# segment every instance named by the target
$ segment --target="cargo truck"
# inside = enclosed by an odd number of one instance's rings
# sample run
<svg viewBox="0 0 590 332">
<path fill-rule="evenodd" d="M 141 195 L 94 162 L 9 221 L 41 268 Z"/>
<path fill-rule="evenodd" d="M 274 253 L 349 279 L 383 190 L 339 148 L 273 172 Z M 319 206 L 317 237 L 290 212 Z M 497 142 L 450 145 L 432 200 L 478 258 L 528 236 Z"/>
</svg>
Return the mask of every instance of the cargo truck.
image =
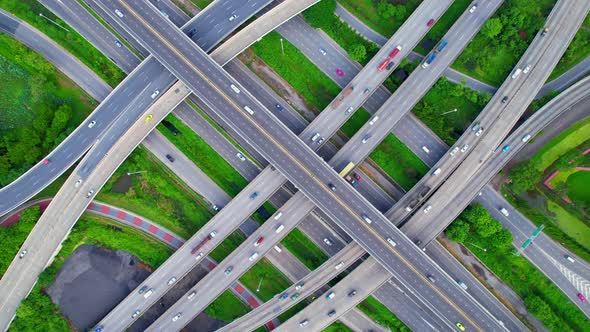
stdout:
<svg viewBox="0 0 590 332">
<path fill-rule="evenodd" d="M 422 65 L 422 68 L 427 68 L 435 59 L 437 54 L 435 53 L 431 53 L 426 60 Z"/>
</svg>

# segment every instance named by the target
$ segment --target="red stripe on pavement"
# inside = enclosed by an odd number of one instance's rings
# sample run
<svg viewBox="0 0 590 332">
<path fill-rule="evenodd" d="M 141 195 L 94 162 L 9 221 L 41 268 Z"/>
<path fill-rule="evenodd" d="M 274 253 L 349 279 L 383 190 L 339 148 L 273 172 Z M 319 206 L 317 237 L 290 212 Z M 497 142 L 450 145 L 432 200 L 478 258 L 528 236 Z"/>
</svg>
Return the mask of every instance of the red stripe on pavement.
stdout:
<svg viewBox="0 0 590 332">
<path fill-rule="evenodd" d="M 132 222 L 134 222 L 132 223 L 138 226 L 141 226 L 143 222 L 142 219 L 138 218 L 139 217 L 134 217 Z"/>
<path fill-rule="evenodd" d="M 250 305 L 251 307 L 255 309 L 256 308 L 260 305 L 256 299 L 254 297 L 250 296 L 247 300 L 247 301 Z"/>
<path fill-rule="evenodd" d="M 155 233 L 159 230 L 158 229 L 157 227 L 153 225 L 149 225 L 148 230 L 150 232 L 154 234 L 157 234 Z"/>
<path fill-rule="evenodd" d="M 168 242 L 172 242 L 174 238 L 173 237 L 171 234 L 167 233 L 165 233 L 164 236 L 164 240 Z"/>
<path fill-rule="evenodd" d="M 95 207 L 95 203 L 91 202 L 88 206 L 87 210 L 88 209 L 91 210 L 95 210 L 96 206 Z"/>
<path fill-rule="evenodd" d="M 100 212 L 104 214 L 108 214 L 110 210 L 110 207 L 105 205 L 101 205 L 100 208 Z"/>
<path fill-rule="evenodd" d="M 121 220 L 125 220 L 127 213 L 123 211 L 118 211 L 117 214 L 117 218 Z"/>
<path fill-rule="evenodd" d="M 241 296 L 245 290 L 246 289 L 239 284 L 236 284 L 235 288 L 234 288 L 236 292 L 238 292 Z"/>
</svg>

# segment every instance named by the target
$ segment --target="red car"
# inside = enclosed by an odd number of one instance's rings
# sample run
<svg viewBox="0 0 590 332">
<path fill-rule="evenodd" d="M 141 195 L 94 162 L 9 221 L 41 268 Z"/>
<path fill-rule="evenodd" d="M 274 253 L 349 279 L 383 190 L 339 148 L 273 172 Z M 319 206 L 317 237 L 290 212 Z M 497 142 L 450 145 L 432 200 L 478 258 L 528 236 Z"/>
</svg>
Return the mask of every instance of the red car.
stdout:
<svg viewBox="0 0 590 332">
<path fill-rule="evenodd" d="M 587 301 L 585 297 L 580 293 L 578 293 L 577 296 L 580 300 L 581 302 L 585 302 Z"/>
<path fill-rule="evenodd" d="M 430 19 L 427 23 L 427 27 L 431 27 L 434 23 L 434 19 Z"/>
<path fill-rule="evenodd" d="M 344 74 L 342 70 L 340 69 L 336 69 L 336 72 L 338 76 L 344 76 Z"/>
<path fill-rule="evenodd" d="M 50 162 L 50 160 L 48 159 L 44 159 L 43 162 L 44 165 L 48 165 Z"/>
<path fill-rule="evenodd" d="M 389 59 L 385 59 L 378 67 L 378 68 L 379 71 L 383 71 L 387 66 L 389 62 Z"/>
<path fill-rule="evenodd" d="M 257 247 L 262 244 L 262 243 L 264 239 L 264 237 L 260 237 L 255 243 L 254 246 Z"/>
<path fill-rule="evenodd" d="M 361 176 L 356 173 L 353 174 L 353 175 L 356 180 L 359 181 L 362 179 Z"/>
</svg>

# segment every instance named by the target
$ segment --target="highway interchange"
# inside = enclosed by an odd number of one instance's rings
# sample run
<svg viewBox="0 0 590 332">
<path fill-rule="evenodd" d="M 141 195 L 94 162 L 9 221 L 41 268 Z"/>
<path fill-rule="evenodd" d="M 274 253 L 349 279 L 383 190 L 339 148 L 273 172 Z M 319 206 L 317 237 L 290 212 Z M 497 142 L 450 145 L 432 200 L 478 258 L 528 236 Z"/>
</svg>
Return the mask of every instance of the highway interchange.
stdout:
<svg viewBox="0 0 590 332">
<path fill-rule="evenodd" d="M 345 184 L 341 185 L 340 184 L 339 188 L 344 185 Z M 257 113 L 258 113 L 258 112 L 257 111 Z"/>
</svg>

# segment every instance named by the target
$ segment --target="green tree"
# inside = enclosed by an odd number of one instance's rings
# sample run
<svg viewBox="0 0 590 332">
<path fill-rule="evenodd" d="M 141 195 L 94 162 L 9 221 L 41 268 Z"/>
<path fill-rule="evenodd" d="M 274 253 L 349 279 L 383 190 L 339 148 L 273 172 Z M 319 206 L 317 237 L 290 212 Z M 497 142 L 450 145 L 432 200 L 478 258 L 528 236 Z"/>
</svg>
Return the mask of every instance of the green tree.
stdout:
<svg viewBox="0 0 590 332">
<path fill-rule="evenodd" d="M 516 193 L 520 193 L 528 190 L 532 188 L 536 183 L 540 181 L 542 176 L 542 172 L 536 169 L 536 167 L 531 163 L 527 161 L 527 162 L 522 163 L 512 169 L 510 173 L 510 178 L 512 182 L 512 188 Z"/>
<path fill-rule="evenodd" d="M 316 28 L 320 28 L 329 26 L 333 21 L 335 19 L 334 12 L 336 8 L 336 0 L 322 0 L 303 12 L 303 14 L 306 20 L 312 27 Z"/>
<path fill-rule="evenodd" d="M 503 248 L 510 247 L 513 241 L 513 237 L 511 231 L 507 229 L 502 229 L 502 230 L 498 232 L 492 237 L 491 238 L 491 245 L 497 248 Z"/>
<path fill-rule="evenodd" d="M 571 169 L 572 169 L 576 164 L 575 160 L 581 156 L 581 152 L 577 149 L 573 148 L 575 149 L 570 150 L 558 158 L 559 159 L 555 162 L 555 166 L 558 170 L 563 171 Z"/>
<path fill-rule="evenodd" d="M 365 46 L 360 44 L 353 44 L 348 51 L 349 56 L 355 61 L 360 62 L 361 62 L 366 58 L 366 54 L 367 54 Z"/>
<path fill-rule="evenodd" d="M 448 238 L 453 241 L 459 243 L 464 243 L 468 236 L 469 235 L 470 227 L 466 222 L 460 219 L 456 219 L 446 230 L 445 233 Z"/>
<path fill-rule="evenodd" d="M 482 34 L 490 39 L 494 39 L 497 35 L 501 33 L 503 26 L 502 22 L 501 22 L 500 18 L 496 17 L 489 19 L 483 26 L 481 30 Z"/>
<path fill-rule="evenodd" d="M 386 19 L 392 17 L 395 13 L 396 10 L 394 5 L 385 0 L 381 0 L 377 6 L 377 11 L 379 15 Z"/>
</svg>

